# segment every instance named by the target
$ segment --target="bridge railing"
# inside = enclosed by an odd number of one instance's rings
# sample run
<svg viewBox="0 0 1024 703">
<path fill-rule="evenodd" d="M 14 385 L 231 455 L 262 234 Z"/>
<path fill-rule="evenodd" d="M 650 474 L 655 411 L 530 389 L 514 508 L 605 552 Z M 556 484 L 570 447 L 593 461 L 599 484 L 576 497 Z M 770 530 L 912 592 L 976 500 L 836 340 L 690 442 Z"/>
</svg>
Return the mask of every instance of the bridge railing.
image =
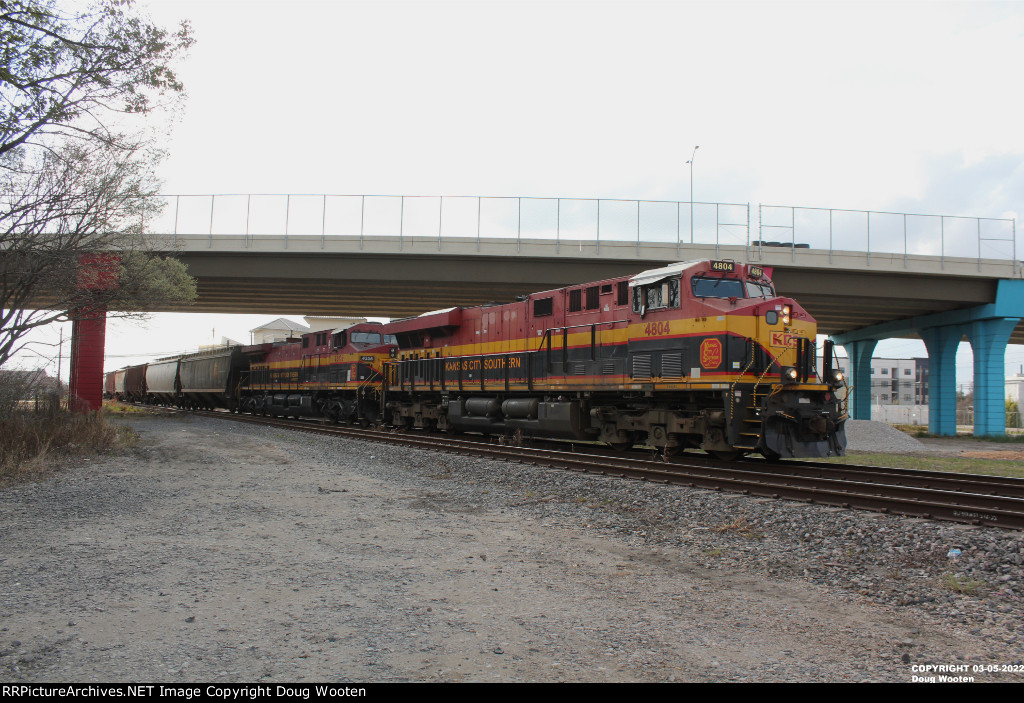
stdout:
<svg viewBox="0 0 1024 703">
<path fill-rule="evenodd" d="M 539 197 L 262 194 L 156 195 L 143 223 L 147 233 L 174 236 L 183 235 L 236 236 L 246 248 L 257 237 L 281 237 L 286 247 L 290 237 L 319 237 L 323 246 L 332 238 L 358 239 L 360 249 L 369 238 L 384 237 L 395 238 L 398 248 L 432 242 L 439 250 L 446 239 L 475 239 L 478 243 L 489 238 L 554 241 L 558 251 L 563 247 L 593 247 L 599 251 L 602 244 L 627 242 L 637 244 L 652 243 L 722 245 L 747 245 L 750 240 L 750 205 L 746 204 L 677 201 Z"/>
<path fill-rule="evenodd" d="M 797 206 L 762 205 L 758 206 L 758 239 L 751 241 L 752 253 L 759 258 L 765 251 L 782 247 L 790 250 L 792 261 L 797 261 L 802 249 L 828 250 L 830 262 L 837 251 L 863 253 L 866 265 L 871 266 L 871 255 L 887 257 L 902 256 L 905 266 L 910 255 L 924 255 L 940 258 L 944 267 L 947 257 L 977 259 L 980 271 L 982 259 L 1017 261 L 1015 219 L 906 213 Z"/>
<path fill-rule="evenodd" d="M 864 255 L 864 264 L 872 266 L 872 257 L 896 258 L 917 255 L 964 259 L 989 259 L 1018 261 L 1015 219 L 904 213 L 800 206 L 758 205 L 754 224 L 750 204 L 651 200 L 477 196 L 344 195 L 318 194 L 185 194 L 154 196 L 143 225 L 148 233 L 164 235 L 208 235 L 212 246 L 214 237 L 237 236 L 242 247 L 250 247 L 255 238 L 281 238 L 286 249 L 290 238 L 319 238 L 322 247 L 331 239 L 347 239 L 363 247 L 369 239 L 388 238 L 399 248 L 428 245 L 441 249 L 446 239 L 475 240 L 478 248 L 485 239 L 516 240 L 518 250 L 526 240 L 553 241 L 557 250 L 600 251 L 602 245 L 632 243 L 639 250 L 643 244 L 671 244 L 679 251 L 690 244 L 719 247 L 729 245 L 747 246 L 749 259 L 764 259 L 767 253 L 785 249 L 794 263 L 808 250 L 827 251 L 830 260 L 839 253 Z"/>
</svg>

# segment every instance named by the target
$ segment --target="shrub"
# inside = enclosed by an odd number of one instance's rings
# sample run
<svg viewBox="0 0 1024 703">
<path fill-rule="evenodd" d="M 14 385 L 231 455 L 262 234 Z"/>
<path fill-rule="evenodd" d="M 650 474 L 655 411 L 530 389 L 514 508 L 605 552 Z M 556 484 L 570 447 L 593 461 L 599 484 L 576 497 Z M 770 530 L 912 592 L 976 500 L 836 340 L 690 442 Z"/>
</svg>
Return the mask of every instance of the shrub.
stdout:
<svg viewBox="0 0 1024 703">
<path fill-rule="evenodd" d="M 122 433 L 118 428 L 107 423 L 101 413 L 79 414 L 54 409 L 48 412 L 18 411 L 0 419 L 0 477 L 11 478 L 26 472 L 38 472 L 49 468 L 62 457 L 96 453 L 110 450 L 119 444 Z"/>
</svg>

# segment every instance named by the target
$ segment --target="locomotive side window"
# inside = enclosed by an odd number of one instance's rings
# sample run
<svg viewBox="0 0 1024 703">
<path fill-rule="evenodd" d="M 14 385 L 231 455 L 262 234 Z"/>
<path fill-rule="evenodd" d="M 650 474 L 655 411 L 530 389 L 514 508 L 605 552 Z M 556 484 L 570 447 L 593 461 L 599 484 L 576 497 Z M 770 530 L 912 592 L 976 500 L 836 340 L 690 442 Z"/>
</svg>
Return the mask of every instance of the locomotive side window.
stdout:
<svg viewBox="0 0 1024 703">
<path fill-rule="evenodd" d="M 633 311 L 639 313 L 643 307 L 649 310 L 668 308 L 677 308 L 680 304 L 679 279 L 672 279 L 656 283 L 651 285 L 634 288 L 633 303 Z"/>
<path fill-rule="evenodd" d="M 582 310 L 582 289 L 570 290 L 569 297 L 569 312 L 577 312 Z"/>
<path fill-rule="evenodd" d="M 548 316 L 553 314 L 553 297 L 548 297 L 534 300 L 533 313 L 534 317 Z"/>
</svg>

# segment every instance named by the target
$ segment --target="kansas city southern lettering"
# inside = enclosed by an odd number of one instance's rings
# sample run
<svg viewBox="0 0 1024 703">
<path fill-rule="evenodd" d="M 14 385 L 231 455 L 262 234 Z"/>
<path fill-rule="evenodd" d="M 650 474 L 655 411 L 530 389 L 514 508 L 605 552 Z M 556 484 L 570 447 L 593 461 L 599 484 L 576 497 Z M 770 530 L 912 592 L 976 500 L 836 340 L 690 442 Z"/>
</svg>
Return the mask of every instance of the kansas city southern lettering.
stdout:
<svg viewBox="0 0 1024 703">
<path fill-rule="evenodd" d="M 506 359 L 503 357 L 496 358 L 476 359 L 467 359 L 446 361 L 445 366 L 445 371 L 476 371 L 482 368 L 486 370 L 506 369 Z M 522 359 L 519 357 L 512 357 L 507 360 L 508 369 L 522 369 Z"/>
</svg>

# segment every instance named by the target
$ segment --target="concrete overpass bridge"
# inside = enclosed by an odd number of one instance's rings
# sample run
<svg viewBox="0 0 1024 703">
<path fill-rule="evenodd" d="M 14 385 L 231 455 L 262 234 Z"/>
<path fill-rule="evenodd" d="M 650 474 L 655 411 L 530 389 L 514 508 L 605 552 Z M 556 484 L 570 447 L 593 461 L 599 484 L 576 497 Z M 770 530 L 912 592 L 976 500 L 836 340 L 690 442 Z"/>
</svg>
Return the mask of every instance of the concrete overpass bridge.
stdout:
<svg viewBox="0 0 1024 703">
<path fill-rule="evenodd" d="M 407 316 L 442 307 L 509 300 L 520 294 L 626 274 L 684 259 L 729 258 L 773 266 L 777 290 L 798 299 L 819 322 L 819 330 L 846 347 L 852 362 L 855 418 L 870 418 L 870 356 L 878 340 L 890 337 L 921 337 L 931 357 L 930 430 L 943 434 L 955 433 L 955 351 L 965 336 L 975 349 L 976 433 L 997 434 L 1006 431 L 1002 400 L 1006 343 L 1024 344 L 1024 268 L 1019 260 L 1014 220 L 744 204 L 526 198 L 413 198 L 398 196 L 172 196 L 174 222 L 149 222 L 155 244 L 180 258 L 198 280 L 199 300 L 189 311 L 236 313 Z M 277 225 L 253 227 L 254 199 L 274 198 L 284 212 Z M 201 216 L 183 215 L 182 197 L 200 208 Z"/>
</svg>

